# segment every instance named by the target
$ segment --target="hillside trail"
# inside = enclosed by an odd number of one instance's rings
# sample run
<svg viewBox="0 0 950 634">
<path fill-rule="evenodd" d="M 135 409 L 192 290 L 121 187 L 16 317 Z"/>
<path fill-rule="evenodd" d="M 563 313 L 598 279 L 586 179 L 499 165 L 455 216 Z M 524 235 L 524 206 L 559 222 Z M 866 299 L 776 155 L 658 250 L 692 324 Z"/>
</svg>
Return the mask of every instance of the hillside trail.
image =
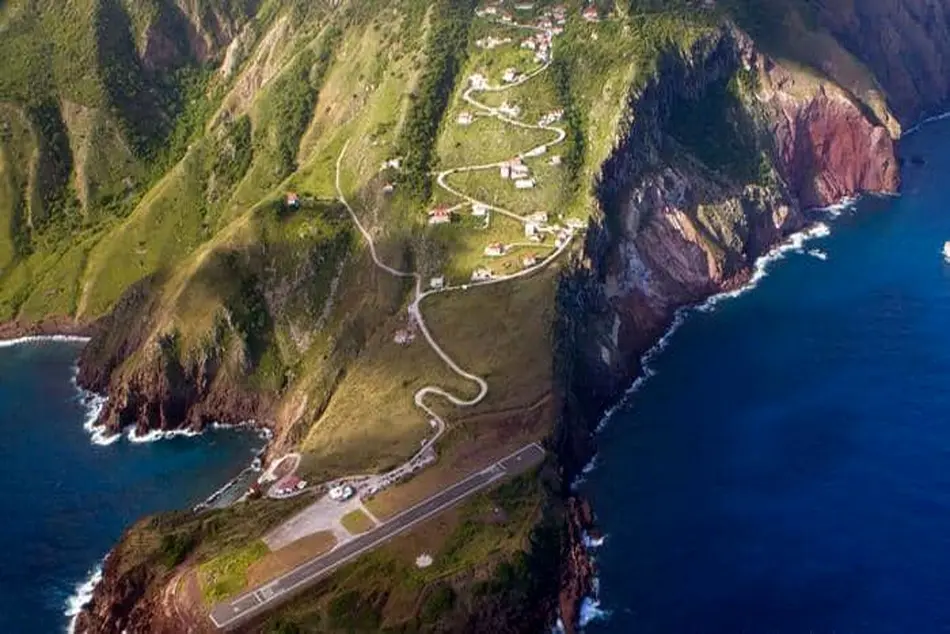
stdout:
<svg viewBox="0 0 950 634">
<path fill-rule="evenodd" d="M 453 394 L 438 386 L 430 385 L 420 388 L 414 395 L 414 404 L 426 414 L 430 423 L 437 430 L 408 461 L 387 473 L 376 477 L 381 481 L 394 481 L 399 474 L 407 472 L 424 463 L 434 445 L 446 430 L 446 422 L 425 400 L 430 396 L 442 397 L 456 407 L 471 408 L 482 402 L 488 393 L 488 385 L 484 378 L 462 368 L 438 343 L 426 324 L 420 305 L 426 298 L 439 294 L 469 291 L 476 288 L 509 282 L 536 273 L 558 258 L 572 244 L 573 232 L 546 258 L 534 265 L 512 274 L 461 285 L 452 285 L 437 289 L 423 290 L 423 277 L 418 272 L 400 270 L 385 263 L 379 256 L 372 233 L 365 227 L 345 197 L 341 183 L 341 166 L 350 143 L 348 139 L 337 158 L 335 173 L 335 186 L 338 199 L 367 243 L 373 261 L 376 267 L 394 277 L 414 280 L 414 298 L 408 307 L 409 314 L 430 347 L 457 376 L 478 386 L 478 393 L 469 399 Z M 516 81 L 502 86 L 468 87 L 461 97 L 468 103 L 507 124 L 525 129 L 541 130 L 555 133 L 555 139 L 517 154 L 519 159 L 538 155 L 544 151 L 563 142 L 568 134 L 564 129 L 552 125 L 524 123 L 505 115 L 494 108 L 476 100 L 472 95 L 479 92 L 504 92 L 525 84 L 546 71 L 552 65 L 550 61 Z M 438 172 L 436 181 L 442 189 L 470 204 L 479 204 L 524 224 L 528 223 L 528 218 L 510 210 L 481 201 L 451 187 L 444 181 L 450 174 L 483 170 L 497 169 L 508 161 L 503 160 L 491 164 L 460 166 Z M 541 29 L 531 25 L 514 24 L 508 25 L 536 31 Z M 360 475 L 349 477 L 363 479 L 372 476 Z M 350 478 L 339 478 L 333 482 L 339 482 Z"/>
</svg>

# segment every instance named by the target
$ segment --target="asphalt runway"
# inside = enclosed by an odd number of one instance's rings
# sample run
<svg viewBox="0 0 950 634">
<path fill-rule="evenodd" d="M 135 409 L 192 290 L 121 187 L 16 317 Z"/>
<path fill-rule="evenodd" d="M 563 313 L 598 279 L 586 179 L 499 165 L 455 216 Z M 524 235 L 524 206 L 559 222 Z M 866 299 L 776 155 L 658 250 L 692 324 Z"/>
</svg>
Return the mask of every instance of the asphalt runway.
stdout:
<svg viewBox="0 0 950 634">
<path fill-rule="evenodd" d="M 211 621 L 220 629 L 228 629 L 264 612 L 292 596 L 342 565 L 445 509 L 451 507 L 472 494 L 503 478 L 518 475 L 539 464 L 544 459 L 544 451 L 537 443 L 532 443 L 482 471 L 476 473 L 395 516 L 373 530 L 341 545 L 332 551 L 320 556 L 265 584 L 230 601 L 215 605 L 210 614 Z"/>
</svg>

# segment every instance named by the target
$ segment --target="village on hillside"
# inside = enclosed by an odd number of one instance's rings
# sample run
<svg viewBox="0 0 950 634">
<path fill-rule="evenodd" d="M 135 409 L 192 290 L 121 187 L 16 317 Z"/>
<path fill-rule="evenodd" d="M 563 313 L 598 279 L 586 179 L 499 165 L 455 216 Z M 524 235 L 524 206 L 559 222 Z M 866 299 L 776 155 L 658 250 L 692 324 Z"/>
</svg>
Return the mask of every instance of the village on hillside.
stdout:
<svg viewBox="0 0 950 634">
<path fill-rule="evenodd" d="M 600 20 L 596 8 L 588 5 L 573 16 L 565 5 L 539 6 L 532 2 L 495 1 L 481 5 L 476 12 L 480 26 L 465 74 L 446 119 L 446 128 L 435 197 L 424 218 L 428 229 L 435 236 L 452 236 L 451 243 L 457 246 L 445 271 L 431 271 L 428 287 L 434 290 L 487 282 L 536 268 L 563 248 L 575 232 L 587 226 L 581 219 L 567 216 L 558 209 L 564 150 L 563 107 L 533 90 L 518 90 L 522 85 L 547 79 L 543 75 L 552 61 L 557 40 L 570 19 Z M 384 162 L 383 194 L 391 194 L 400 168 L 399 156 Z M 411 324 L 395 336 L 397 343 L 409 344 L 413 339 Z"/>
</svg>

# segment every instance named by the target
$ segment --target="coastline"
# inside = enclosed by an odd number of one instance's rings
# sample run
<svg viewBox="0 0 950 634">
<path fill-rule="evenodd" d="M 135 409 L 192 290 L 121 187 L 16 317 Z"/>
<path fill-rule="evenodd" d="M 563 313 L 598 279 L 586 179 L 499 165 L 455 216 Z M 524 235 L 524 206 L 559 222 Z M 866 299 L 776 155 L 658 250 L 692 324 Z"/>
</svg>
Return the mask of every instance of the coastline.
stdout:
<svg viewBox="0 0 950 634">
<path fill-rule="evenodd" d="M 78 365 L 74 365 L 70 381 L 75 392 L 75 398 L 84 410 L 82 427 L 89 435 L 90 443 L 99 446 L 109 446 L 123 439 L 134 445 L 139 445 L 179 437 L 194 437 L 203 435 L 207 431 L 215 432 L 234 431 L 256 432 L 257 437 L 264 441 L 247 466 L 198 504 L 191 508 L 192 512 L 213 508 L 233 492 L 233 488 L 255 472 L 252 465 L 266 453 L 273 435 L 270 429 L 259 425 L 253 420 L 234 425 L 214 423 L 199 431 L 187 429 L 164 430 L 154 430 L 143 436 L 136 435 L 134 427 L 112 435 L 105 435 L 103 427 L 95 425 L 109 397 L 89 391 L 78 384 Z M 8 322 L 0 325 L 0 332 L 11 336 L 0 340 L 0 349 L 36 343 L 87 344 L 90 339 L 91 329 L 86 325 L 78 325 L 74 328 L 60 329 L 61 323 L 44 322 L 33 325 L 23 324 L 19 322 Z M 70 634 L 76 632 L 77 621 L 83 607 L 92 599 L 94 591 L 103 578 L 105 563 L 112 548 L 88 570 L 87 576 L 75 582 L 72 593 L 65 599 L 63 614 L 68 620 L 64 630 Z M 235 502 L 241 496 L 235 496 Z"/>
<path fill-rule="evenodd" d="M 0 323 L 0 347 L 7 347 L 24 343 L 47 340 L 58 341 L 65 341 L 88 342 L 95 330 L 95 322 L 78 321 L 69 317 L 49 317 L 36 322 L 30 322 L 16 319 Z"/>
<path fill-rule="evenodd" d="M 692 314 L 712 312 L 722 302 L 739 297 L 753 290 L 768 276 L 769 268 L 790 253 L 809 254 L 806 247 L 811 241 L 829 236 L 832 232 L 829 223 L 846 211 L 854 209 L 861 197 L 852 197 L 830 205 L 810 211 L 813 220 L 802 229 L 789 235 L 785 239 L 771 247 L 766 253 L 756 258 L 752 265 L 747 278 L 736 286 L 711 295 L 701 302 L 683 306 L 675 310 L 670 324 L 656 342 L 639 357 L 639 371 L 628 388 L 604 411 L 592 434 L 594 451 L 580 472 L 573 477 L 569 485 L 570 494 L 586 500 L 580 490 L 587 476 L 597 468 L 596 438 L 606 429 L 615 415 L 626 407 L 630 400 L 656 373 L 652 366 L 657 357 L 667 348 L 674 335 Z M 582 597 L 578 609 L 578 624 L 581 629 L 593 621 L 609 619 L 611 612 L 609 606 L 602 606 L 600 599 L 600 583 L 596 567 L 596 553 L 609 535 L 598 531 L 594 537 L 587 533 L 592 526 L 577 526 L 584 537 L 583 542 L 593 575 L 590 582 L 590 592 Z M 559 613 L 555 629 L 558 633 L 566 631 Z M 945 118 L 950 118 L 949 112 Z"/>
</svg>

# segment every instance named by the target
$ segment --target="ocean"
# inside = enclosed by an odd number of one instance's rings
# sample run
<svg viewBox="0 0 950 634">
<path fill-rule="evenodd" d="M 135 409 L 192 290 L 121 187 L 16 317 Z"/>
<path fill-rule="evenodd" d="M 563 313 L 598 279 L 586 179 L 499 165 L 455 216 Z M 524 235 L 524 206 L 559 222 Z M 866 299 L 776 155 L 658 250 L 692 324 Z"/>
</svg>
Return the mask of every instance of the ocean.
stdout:
<svg viewBox="0 0 950 634">
<path fill-rule="evenodd" d="M 925 159 L 906 164 L 902 196 L 864 199 L 826 221 L 827 229 L 771 260 L 753 289 L 687 312 L 662 349 L 650 357 L 650 375 L 603 424 L 595 466 L 578 488 L 591 498 L 606 538 L 594 554 L 599 566 L 599 601 L 587 602 L 588 633 L 689 634 L 893 634 L 950 632 L 950 351 L 950 267 L 940 253 L 950 235 L 950 123 L 933 123 L 902 141 L 903 155 Z"/>
<path fill-rule="evenodd" d="M 199 503 L 248 466 L 264 442 L 250 431 L 217 430 L 193 437 L 176 437 L 135 444 L 124 437 L 107 445 L 95 444 L 84 426 L 92 404 L 84 401 L 74 384 L 75 363 L 82 344 L 62 342 L 37 342 L 0 348 L 0 502 L 0 547 L 3 553 L 0 569 L 0 632 L 7 634 L 40 634 L 64 632 L 80 601 L 79 596 L 90 591 L 87 581 L 126 527 L 142 516 L 160 511 L 187 508 Z"/>
</svg>

